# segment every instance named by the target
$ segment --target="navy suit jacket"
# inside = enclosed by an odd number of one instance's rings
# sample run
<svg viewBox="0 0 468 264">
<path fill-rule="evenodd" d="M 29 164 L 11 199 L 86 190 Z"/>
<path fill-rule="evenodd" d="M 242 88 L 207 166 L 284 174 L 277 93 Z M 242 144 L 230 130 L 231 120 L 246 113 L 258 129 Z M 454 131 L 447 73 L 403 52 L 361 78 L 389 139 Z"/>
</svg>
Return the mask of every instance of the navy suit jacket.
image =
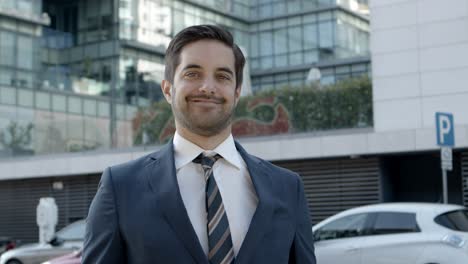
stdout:
<svg viewBox="0 0 468 264">
<path fill-rule="evenodd" d="M 90 208 L 87 222 L 82 264 L 109 264 L 130 263 L 153 264 L 157 263 L 170 264 L 205 264 L 209 263 L 190 221 L 179 191 L 175 170 L 173 146 L 171 141 L 159 151 L 129 162 L 108 168 L 103 173 L 98 190 Z M 297 174 L 250 155 L 236 142 L 236 147 L 247 165 L 259 201 L 245 238 L 236 258 L 235 264 L 260 263 L 287 263 L 316 264 L 310 219 L 301 179 Z"/>
</svg>

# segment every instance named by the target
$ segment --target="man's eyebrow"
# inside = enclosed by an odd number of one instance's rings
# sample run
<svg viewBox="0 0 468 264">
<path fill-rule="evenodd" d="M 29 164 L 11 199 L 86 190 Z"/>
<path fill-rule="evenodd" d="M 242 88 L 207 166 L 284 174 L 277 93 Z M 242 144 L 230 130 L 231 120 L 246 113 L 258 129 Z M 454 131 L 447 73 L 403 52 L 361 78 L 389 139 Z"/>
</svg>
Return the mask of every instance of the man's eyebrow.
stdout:
<svg viewBox="0 0 468 264">
<path fill-rule="evenodd" d="M 203 68 L 199 65 L 195 64 L 189 64 L 187 65 L 181 70 L 184 71 L 188 69 L 194 68 L 198 69 L 202 69 Z"/>
<path fill-rule="evenodd" d="M 216 71 L 222 71 L 227 73 L 233 76 L 234 76 L 234 75 L 233 71 L 229 68 L 225 67 L 221 67 L 216 69 L 218 70 Z"/>
</svg>

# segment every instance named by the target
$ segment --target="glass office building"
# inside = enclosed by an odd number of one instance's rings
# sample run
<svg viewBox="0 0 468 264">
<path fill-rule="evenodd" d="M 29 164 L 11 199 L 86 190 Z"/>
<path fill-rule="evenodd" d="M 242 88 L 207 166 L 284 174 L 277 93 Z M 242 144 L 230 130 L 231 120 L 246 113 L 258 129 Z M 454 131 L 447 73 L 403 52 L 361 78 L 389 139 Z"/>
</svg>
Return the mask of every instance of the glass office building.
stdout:
<svg viewBox="0 0 468 264">
<path fill-rule="evenodd" d="M 370 71 L 369 48 L 369 21 L 367 15 L 367 1 L 347 0 L 221 0 L 182 1 L 175 0 L 1 0 L 0 5 L 0 157 L 134 147 L 146 142 L 137 131 L 142 125 L 138 113 L 153 103 L 162 99 L 160 85 L 164 71 L 164 51 L 173 36 L 187 26 L 198 24 L 218 24 L 231 31 L 248 57 L 248 91 L 254 94 L 283 88 L 304 86 L 310 69 L 315 68 L 320 71 L 320 83 L 325 86 L 353 76 L 367 75 Z"/>
</svg>

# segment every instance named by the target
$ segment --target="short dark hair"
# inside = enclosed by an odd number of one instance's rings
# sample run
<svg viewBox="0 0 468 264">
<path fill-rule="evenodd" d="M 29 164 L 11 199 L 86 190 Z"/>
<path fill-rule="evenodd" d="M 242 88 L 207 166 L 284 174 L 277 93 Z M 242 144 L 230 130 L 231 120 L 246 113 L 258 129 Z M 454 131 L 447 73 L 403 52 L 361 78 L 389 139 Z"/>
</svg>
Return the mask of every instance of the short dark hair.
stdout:
<svg viewBox="0 0 468 264">
<path fill-rule="evenodd" d="M 171 41 L 166 51 L 165 60 L 165 79 L 170 81 L 173 85 L 175 70 L 180 63 L 180 54 L 184 46 L 197 41 L 206 39 L 219 41 L 232 48 L 235 60 L 236 88 L 242 84 L 243 76 L 243 68 L 245 64 L 245 58 L 240 48 L 234 42 L 233 37 L 230 32 L 216 25 L 198 25 L 194 26 L 188 27 L 178 33 Z"/>
</svg>

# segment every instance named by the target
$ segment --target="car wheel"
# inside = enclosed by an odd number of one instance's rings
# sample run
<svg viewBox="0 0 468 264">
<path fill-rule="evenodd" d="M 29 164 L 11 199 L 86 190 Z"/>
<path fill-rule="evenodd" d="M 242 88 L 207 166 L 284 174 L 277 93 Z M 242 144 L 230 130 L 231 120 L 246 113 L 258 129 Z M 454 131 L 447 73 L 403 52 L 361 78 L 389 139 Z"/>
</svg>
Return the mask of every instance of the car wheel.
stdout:
<svg viewBox="0 0 468 264">
<path fill-rule="evenodd" d="M 8 260 L 10 261 L 6 262 L 6 264 L 21 264 L 23 263 L 18 260 Z"/>
</svg>

